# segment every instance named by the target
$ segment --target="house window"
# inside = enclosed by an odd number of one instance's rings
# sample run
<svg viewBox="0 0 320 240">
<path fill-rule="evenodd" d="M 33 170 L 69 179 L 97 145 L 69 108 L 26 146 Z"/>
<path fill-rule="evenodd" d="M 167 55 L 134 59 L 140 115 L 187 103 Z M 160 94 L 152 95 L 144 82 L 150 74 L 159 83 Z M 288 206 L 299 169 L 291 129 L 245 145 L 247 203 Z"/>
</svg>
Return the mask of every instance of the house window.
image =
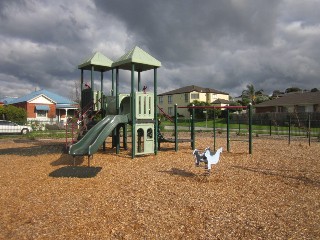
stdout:
<svg viewBox="0 0 320 240">
<path fill-rule="evenodd" d="M 214 100 L 218 99 L 218 95 L 216 94 L 212 94 L 212 100 Z"/>
<path fill-rule="evenodd" d="M 168 115 L 172 116 L 173 114 L 173 107 L 168 107 Z"/>
<path fill-rule="evenodd" d="M 278 106 L 278 112 L 287 112 L 287 108 L 283 106 Z"/>
<path fill-rule="evenodd" d="M 185 102 L 189 102 L 189 94 L 187 93 L 183 94 L 185 95 Z"/>
<path fill-rule="evenodd" d="M 168 104 L 172 104 L 172 95 L 169 95 L 168 98 Z"/>
<path fill-rule="evenodd" d="M 191 99 L 199 99 L 199 93 L 192 93 L 191 95 Z"/>
<path fill-rule="evenodd" d="M 163 102 L 163 96 L 159 96 L 159 104 L 162 104 Z"/>
<path fill-rule="evenodd" d="M 47 111 L 43 110 L 38 110 L 36 111 L 37 117 L 47 117 Z"/>
</svg>

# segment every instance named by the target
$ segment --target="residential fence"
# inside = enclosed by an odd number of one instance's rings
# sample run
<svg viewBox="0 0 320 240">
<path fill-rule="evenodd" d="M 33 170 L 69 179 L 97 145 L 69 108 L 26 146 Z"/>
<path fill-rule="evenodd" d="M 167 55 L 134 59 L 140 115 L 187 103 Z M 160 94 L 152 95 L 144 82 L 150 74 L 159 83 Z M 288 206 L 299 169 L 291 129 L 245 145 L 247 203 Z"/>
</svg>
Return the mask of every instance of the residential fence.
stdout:
<svg viewBox="0 0 320 240">
<path fill-rule="evenodd" d="M 320 136 L 320 113 L 317 112 L 313 113 L 256 113 L 252 115 L 253 132 L 258 134 L 281 135 L 288 135 L 289 133 L 294 136 L 309 136 L 310 133 L 314 137 Z M 239 124 L 248 124 L 248 114 L 240 114 L 238 115 L 234 114 L 230 116 L 230 123 Z"/>
<path fill-rule="evenodd" d="M 286 136 L 309 137 L 315 137 L 320 139 L 320 113 L 262 113 L 258 114 L 253 114 L 252 119 L 252 131 L 255 136 L 261 135 L 278 136 Z M 238 134 L 248 134 L 249 124 L 248 114 L 229 114 L 229 130 Z M 213 131 L 213 119 L 208 118 L 206 119 L 195 119 L 195 130 L 202 131 Z M 178 117 L 178 129 L 181 131 L 190 131 L 191 122 L 190 118 Z M 227 130 L 227 123 L 226 119 L 216 119 L 216 127 L 217 131 L 222 132 Z M 165 128 L 169 130 L 174 128 L 171 126 Z"/>
</svg>

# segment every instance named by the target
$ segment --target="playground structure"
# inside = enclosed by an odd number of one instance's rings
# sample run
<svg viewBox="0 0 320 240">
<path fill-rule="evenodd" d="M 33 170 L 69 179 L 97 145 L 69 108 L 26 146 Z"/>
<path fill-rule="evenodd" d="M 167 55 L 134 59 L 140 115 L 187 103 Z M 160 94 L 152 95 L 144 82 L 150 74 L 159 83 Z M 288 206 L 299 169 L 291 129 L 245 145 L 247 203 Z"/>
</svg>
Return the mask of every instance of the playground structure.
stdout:
<svg viewBox="0 0 320 240">
<path fill-rule="evenodd" d="M 175 104 L 175 130 L 175 139 L 168 139 L 164 138 L 159 129 L 157 118 L 158 111 L 157 100 L 157 69 L 162 65 L 159 61 L 138 47 L 134 48 L 114 62 L 99 52 L 96 53 L 86 61 L 78 66 L 81 71 L 81 109 L 77 120 L 71 119 L 68 123 L 71 127 L 66 127 L 67 131 L 71 129 L 72 136 L 70 143 L 66 136 L 66 143 L 70 155 L 74 156 L 88 156 L 88 162 L 90 166 L 90 159 L 102 144 L 105 151 L 105 141 L 108 136 L 112 136 L 112 146 L 116 148 L 116 153 L 120 153 L 120 131 L 123 130 L 123 148 L 127 149 L 127 135 L 128 123 L 131 127 L 132 144 L 131 151 L 131 158 L 135 158 L 136 155 L 151 154 L 157 154 L 161 142 L 168 142 L 175 143 L 175 151 L 178 151 L 178 142 L 191 142 L 191 148 L 195 150 L 195 142 L 194 119 L 192 117 L 191 126 L 191 139 L 178 139 L 177 108 L 188 108 L 192 110 L 192 116 L 194 116 L 194 109 L 199 108 L 215 109 L 220 107 L 212 106 L 199 106 L 179 107 Z M 119 70 L 131 70 L 131 89 L 130 94 L 119 93 Z M 146 85 L 141 90 L 141 73 L 152 69 L 154 73 L 154 81 L 153 92 L 146 92 Z M 106 95 L 103 91 L 104 73 L 110 71 L 112 80 L 111 95 Z M 95 90 L 94 77 L 94 71 L 100 72 L 100 89 Z M 249 153 L 252 154 L 252 130 L 250 122 L 249 125 Z M 84 70 L 90 71 L 90 84 L 84 82 Z M 230 144 L 229 131 L 227 131 L 227 151 L 230 150 Z M 238 108 L 247 108 L 243 106 L 230 107 L 232 106 L 224 106 L 225 109 Z M 100 114 L 102 119 L 95 125 L 95 118 Z M 76 129 L 78 129 L 78 141 L 75 141 Z M 138 74 L 138 80 L 136 85 L 135 76 L 136 71 Z M 215 149 L 215 130 L 214 132 L 214 151 Z M 251 106 L 249 113 L 251 117 Z"/>
<path fill-rule="evenodd" d="M 113 146 L 116 148 L 117 155 L 120 150 L 120 130 L 123 129 L 123 147 L 127 149 L 127 124 L 131 126 L 132 145 L 131 156 L 133 158 L 137 155 L 154 153 L 157 154 L 157 134 L 155 134 L 158 127 L 156 119 L 157 119 L 157 82 L 157 69 L 161 66 L 160 62 L 139 47 L 135 47 L 114 62 L 99 52 L 96 53 L 86 61 L 78 66 L 81 71 L 81 111 L 76 122 L 75 120 L 70 121 L 72 131 L 74 134 L 77 124 L 81 126 L 79 133 L 80 137 L 76 143 L 74 143 L 74 135 L 72 135 L 71 144 L 66 140 L 69 150 L 69 154 L 73 156 L 88 156 L 88 161 L 102 144 L 105 150 L 105 141 L 108 136 L 112 135 Z M 124 94 L 119 92 L 119 70 L 131 70 L 131 90 L 130 94 Z M 146 92 L 146 86 L 141 90 L 141 73 L 150 70 L 154 70 L 154 93 Z M 111 92 L 111 96 L 106 96 L 103 91 L 104 72 L 111 71 L 112 87 Z M 94 71 L 100 72 L 101 89 L 94 90 Z M 90 85 L 84 82 L 84 70 L 90 71 L 91 79 Z M 98 113 L 102 116 L 102 120 L 93 125 L 93 122 Z M 135 75 L 136 71 L 138 74 L 138 80 L 136 86 Z"/>
<path fill-rule="evenodd" d="M 252 137 L 252 106 L 251 103 L 248 107 L 246 106 L 190 106 L 184 107 L 175 105 L 174 112 L 174 121 L 170 118 L 169 120 L 174 122 L 174 138 L 169 139 L 165 139 L 158 128 L 159 142 L 159 149 L 161 142 L 170 142 L 175 144 L 175 151 L 178 151 L 178 143 L 183 142 L 191 142 L 191 148 L 195 151 L 195 118 L 192 116 L 195 116 L 195 109 L 220 109 L 222 108 L 227 110 L 227 151 L 230 152 L 230 142 L 234 140 L 230 140 L 230 134 L 229 109 L 248 109 L 248 141 L 247 139 L 249 150 L 249 154 L 252 154 L 252 144 L 253 146 Z M 190 139 L 178 139 L 178 108 L 186 108 L 191 109 L 192 113 L 191 112 L 191 116 L 190 135 L 191 133 Z M 213 147 L 216 152 L 216 127 L 215 120 L 216 122 L 215 112 L 213 112 Z"/>
</svg>

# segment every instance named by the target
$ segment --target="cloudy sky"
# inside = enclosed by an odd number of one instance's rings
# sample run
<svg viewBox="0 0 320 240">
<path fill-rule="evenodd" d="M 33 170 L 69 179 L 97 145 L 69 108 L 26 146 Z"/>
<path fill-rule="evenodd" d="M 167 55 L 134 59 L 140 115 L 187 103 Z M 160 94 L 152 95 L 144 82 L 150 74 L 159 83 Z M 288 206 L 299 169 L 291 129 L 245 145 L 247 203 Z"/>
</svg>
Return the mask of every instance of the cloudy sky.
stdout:
<svg viewBox="0 0 320 240">
<path fill-rule="evenodd" d="M 80 77 L 80 72 L 76 67 L 96 51 L 100 51 L 112 60 L 116 60 L 123 54 L 137 45 L 162 62 L 162 66 L 158 71 L 158 92 L 162 93 L 176 88 L 194 84 L 203 87 L 208 87 L 227 92 L 234 96 L 240 95 L 248 84 L 253 84 L 257 90 L 262 89 L 269 95 L 274 89 L 283 91 L 289 87 L 298 87 L 304 89 L 320 88 L 320 0 L 164 0 L 160 1 L 140 0 L 54 0 L 0 0 L 0 98 L 7 96 L 21 96 L 37 89 L 46 89 L 70 98 Z M 128 92 L 129 73 L 120 71 L 120 84 L 123 91 Z M 150 71 L 142 74 L 142 84 L 147 85 L 152 89 L 153 73 Z M 106 72 L 104 86 L 106 92 L 110 91 L 111 73 Z M 89 82 L 89 72 L 84 76 Z"/>
</svg>

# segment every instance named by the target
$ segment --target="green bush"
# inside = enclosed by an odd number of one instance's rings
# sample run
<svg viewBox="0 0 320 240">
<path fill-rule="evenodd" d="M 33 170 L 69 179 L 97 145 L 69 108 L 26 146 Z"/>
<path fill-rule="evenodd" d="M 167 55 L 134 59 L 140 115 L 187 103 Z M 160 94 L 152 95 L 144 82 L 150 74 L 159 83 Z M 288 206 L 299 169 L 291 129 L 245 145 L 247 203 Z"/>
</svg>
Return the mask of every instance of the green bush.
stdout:
<svg viewBox="0 0 320 240">
<path fill-rule="evenodd" d="M 27 114 L 25 109 L 16 107 L 11 105 L 7 105 L 9 106 L 0 106 L 0 114 L 1 118 L 5 118 L 7 120 L 21 124 L 25 123 L 27 118 Z"/>
</svg>

